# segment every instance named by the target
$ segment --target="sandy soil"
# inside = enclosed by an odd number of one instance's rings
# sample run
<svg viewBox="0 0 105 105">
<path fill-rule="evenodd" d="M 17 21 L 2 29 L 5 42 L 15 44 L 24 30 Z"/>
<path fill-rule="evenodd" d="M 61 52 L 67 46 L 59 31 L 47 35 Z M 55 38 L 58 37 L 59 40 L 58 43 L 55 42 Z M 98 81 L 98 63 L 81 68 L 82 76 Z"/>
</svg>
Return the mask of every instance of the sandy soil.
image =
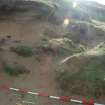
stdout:
<svg viewBox="0 0 105 105">
<path fill-rule="evenodd" d="M 31 73 L 26 75 L 22 75 L 18 77 L 11 77 L 6 74 L 1 70 L 0 71 L 0 85 L 2 84 L 6 84 L 12 87 L 22 87 L 27 88 L 40 92 L 45 92 L 52 95 L 59 95 L 59 90 L 57 90 L 57 84 L 55 81 L 54 69 L 53 64 L 53 57 L 50 55 L 42 54 L 42 56 L 40 58 L 40 62 L 36 60 L 34 56 L 31 58 L 24 58 L 17 55 L 7 50 L 2 53 L 2 55 L 5 60 L 14 61 L 18 62 L 26 66 L 31 72 Z M 5 15 L 0 17 L 0 38 L 6 38 L 7 35 L 11 35 L 12 36 L 11 40 L 7 40 L 5 47 L 9 48 L 7 47 L 10 46 L 14 44 L 13 41 L 18 40 L 22 42 L 24 44 L 31 45 L 35 46 L 35 42 L 36 43 L 41 40 L 44 30 L 48 27 L 48 23 L 44 21 L 37 20 L 33 18 L 35 12 L 32 10 L 30 11 L 21 13 L 17 12 L 15 12 L 6 17 Z M 1 92 L 0 95 L 0 105 L 16 105 L 16 103 L 18 103 L 24 100 L 33 102 L 38 105 L 52 105 L 56 102 L 51 101 L 48 99 L 40 99 L 36 97 L 35 99 L 34 95 L 32 98 L 23 97 L 25 98 L 19 98 L 17 94 L 10 92 Z"/>
<path fill-rule="evenodd" d="M 27 69 L 31 71 L 30 74 L 25 74 L 18 77 L 11 77 L 3 72 L 1 66 L 0 75 L 0 85 L 2 84 L 6 84 L 12 87 L 20 88 L 28 88 L 34 91 L 41 92 L 45 92 L 49 94 L 50 95 L 57 95 L 57 96 L 61 95 L 61 92 L 55 79 L 54 62 L 54 58 L 50 55 L 46 54 L 42 54 L 39 59 L 40 60 L 36 60 L 35 56 L 28 58 L 21 57 L 7 50 L 2 53 L 2 58 L 3 56 L 5 60 L 11 61 L 15 61 L 20 63 L 26 66 Z M 45 21 L 37 19 L 34 18 L 36 14 L 34 9 L 32 9 L 28 11 L 19 12 L 15 12 L 12 14 L 8 15 L 0 16 L 0 39 L 2 38 L 6 38 L 7 35 L 12 35 L 11 40 L 7 40 L 5 46 L 8 50 L 8 46 L 12 46 L 16 45 L 13 43 L 17 40 L 26 45 L 32 45 L 33 47 L 40 41 L 45 30 L 49 27 L 49 23 Z M 67 103 L 63 103 L 56 101 L 45 98 L 41 98 L 33 96 L 27 96 L 26 94 L 24 98 L 23 98 L 17 93 L 8 91 L 10 92 L 1 92 L 0 95 L 0 105 L 22 105 L 18 103 L 24 101 L 22 100 L 29 101 L 35 103 L 35 105 L 62 105 Z M 32 105 L 30 104 L 21 104 L 24 105 Z M 71 105 L 68 103 L 66 104 L 68 104 Z"/>
</svg>

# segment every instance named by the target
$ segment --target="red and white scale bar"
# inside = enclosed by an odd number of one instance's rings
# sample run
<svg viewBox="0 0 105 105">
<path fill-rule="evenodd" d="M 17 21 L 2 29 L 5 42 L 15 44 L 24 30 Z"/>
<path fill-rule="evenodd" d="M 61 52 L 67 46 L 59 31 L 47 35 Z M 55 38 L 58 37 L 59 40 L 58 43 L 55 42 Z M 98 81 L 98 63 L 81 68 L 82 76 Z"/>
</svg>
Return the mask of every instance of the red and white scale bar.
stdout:
<svg viewBox="0 0 105 105">
<path fill-rule="evenodd" d="M 67 102 L 72 102 L 84 105 L 105 105 L 105 104 L 100 104 L 96 103 L 95 104 L 93 100 L 87 100 L 85 99 L 81 100 L 77 100 L 70 98 L 72 97 L 66 96 L 59 96 L 61 97 L 53 96 L 49 96 L 48 94 L 44 93 L 38 93 L 27 90 L 29 89 L 17 88 L 13 88 L 6 86 L 0 86 L 0 90 L 10 90 L 22 93 L 24 93 L 37 96 L 45 97 L 57 100 Z"/>
</svg>

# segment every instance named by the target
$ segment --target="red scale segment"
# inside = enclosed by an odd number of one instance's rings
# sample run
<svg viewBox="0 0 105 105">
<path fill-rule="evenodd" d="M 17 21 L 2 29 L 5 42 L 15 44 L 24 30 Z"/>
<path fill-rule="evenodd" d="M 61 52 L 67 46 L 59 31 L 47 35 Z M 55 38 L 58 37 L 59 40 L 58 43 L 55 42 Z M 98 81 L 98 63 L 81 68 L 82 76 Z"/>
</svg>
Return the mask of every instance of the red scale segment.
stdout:
<svg viewBox="0 0 105 105">
<path fill-rule="evenodd" d="M 84 105 L 94 105 L 94 101 L 92 100 L 88 100 L 84 99 L 82 100 L 83 104 Z"/>
<path fill-rule="evenodd" d="M 47 97 L 49 97 L 49 95 L 45 93 L 38 93 L 38 96 Z"/>
<path fill-rule="evenodd" d="M 21 88 L 19 88 L 19 92 L 24 93 L 28 93 L 29 91 L 29 89 Z"/>
<path fill-rule="evenodd" d="M 61 101 L 70 102 L 71 98 L 72 97 L 65 96 L 61 96 L 60 99 Z"/>
<path fill-rule="evenodd" d="M 9 90 L 9 86 L 5 85 L 1 85 L 3 86 L 0 86 L 0 90 L 2 91 L 5 90 Z"/>
</svg>

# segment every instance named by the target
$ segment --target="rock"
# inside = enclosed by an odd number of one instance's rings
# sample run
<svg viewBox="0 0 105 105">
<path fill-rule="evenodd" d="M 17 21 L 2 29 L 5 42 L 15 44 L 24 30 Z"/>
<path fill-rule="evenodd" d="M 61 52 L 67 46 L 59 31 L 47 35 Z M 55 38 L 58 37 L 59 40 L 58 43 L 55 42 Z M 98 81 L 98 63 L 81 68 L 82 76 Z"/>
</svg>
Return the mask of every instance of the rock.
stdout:
<svg viewBox="0 0 105 105">
<path fill-rule="evenodd" d="M 3 10 L 9 10 L 13 9 L 17 0 L 0 0 L 0 8 Z"/>
<path fill-rule="evenodd" d="M 63 54 L 70 54 L 77 53 L 81 52 L 85 50 L 85 49 L 86 48 L 81 45 L 75 45 L 72 41 L 72 40 L 67 39 L 69 38 L 51 38 L 53 39 L 43 40 L 42 42 L 39 47 L 39 48 L 48 51 L 46 50 L 53 52 Z"/>
<path fill-rule="evenodd" d="M 105 96 L 105 90 L 104 92 L 105 84 L 105 79 L 104 81 L 105 75 L 104 76 L 105 72 L 105 43 L 103 42 L 96 47 L 83 53 L 78 54 L 80 55 L 75 56 L 73 55 L 67 59 L 65 63 L 63 63 L 58 67 L 57 72 L 58 80 L 60 84 L 60 88 L 61 87 L 63 92 L 71 93 L 77 95 L 84 95 L 94 97 L 98 99 L 99 97 L 104 96 Z"/>
</svg>

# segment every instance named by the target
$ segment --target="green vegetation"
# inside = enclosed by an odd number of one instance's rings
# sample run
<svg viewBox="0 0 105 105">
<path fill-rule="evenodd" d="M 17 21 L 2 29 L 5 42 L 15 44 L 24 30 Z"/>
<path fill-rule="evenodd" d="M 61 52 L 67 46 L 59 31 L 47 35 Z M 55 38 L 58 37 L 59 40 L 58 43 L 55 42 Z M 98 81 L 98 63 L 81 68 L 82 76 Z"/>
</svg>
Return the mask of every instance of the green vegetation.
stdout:
<svg viewBox="0 0 105 105">
<path fill-rule="evenodd" d="M 27 72 L 25 69 L 17 67 L 18 66 L 11 65 L 7 64 L 9 65 L 5 65 L 4 70 L 6 73 L 12 76 L 18 76 L 19 74 L 23 74 Z"/>
<path fill-rule="evenodd" d="M 100 81 L 104 81 L 105 77 L 105 68 L 104 64 L 105 60 L 104 61 L 105 56 L 101 56 L 103 57 L 95 58 L 91 61 L 90 60 L 89 64 L 86 64 L 88 65 L 84 68 L 84 72 L 83 70 L 82 73 L 80 75 L 80 79 L 81 79 L 94 82 L 98 81 L 102 82 Z"/>
<path fill-rule="evenodd" d="M 11 50 L 17 53 L 18 55 L 26 57 L 29 57 L 33 55 L 33 49 L 31 47 L 27 46 L 18 46 L 14 48 L 12 46 Z"/>
<path fill-rule="evenodd" d="M 17 76 L 21 74 L 28 73 L 29 73 L 29 69 L 28 71 L 24 66 L 17 64 L 13 64 L 15 63 L 11 64 L 4 64 L 3 67 L 4 71 L 11 76 Z"/>
<path fill-rule="evenodd" d="M 15 69 L 15 68 L 8 65 L 7 64 L 4 68 L 5 72 L 9 74 L 10 75 L 17 75 L 21 73 Z"/>
</svg>

